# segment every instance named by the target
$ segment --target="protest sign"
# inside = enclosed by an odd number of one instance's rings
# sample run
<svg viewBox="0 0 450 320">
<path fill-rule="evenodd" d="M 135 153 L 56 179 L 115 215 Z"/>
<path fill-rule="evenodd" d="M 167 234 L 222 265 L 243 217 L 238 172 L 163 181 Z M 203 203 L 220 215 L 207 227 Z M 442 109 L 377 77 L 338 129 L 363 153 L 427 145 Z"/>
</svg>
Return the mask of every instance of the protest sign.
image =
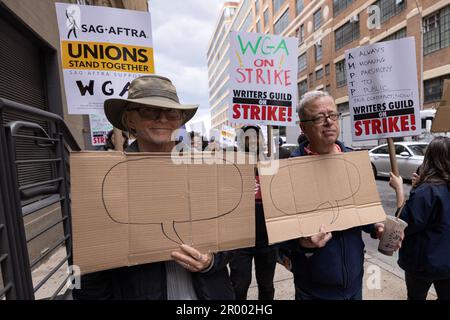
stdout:
<svg viewBox="0 0 450 320">
<path fill-rule="evenodd" d="M 106 117 L 105 115 L 98 114 L 89 115 L 90 124 L 91 140 L 92 146 L 100 146 L 105 145 L 106 141 L 106 137 L 109 131 L 114 129 L 113 127 Z"/>
<path fill-rule="evenodd" d="M 103 101 L 109 98 L 126 96 L 130 82 L 138 76 L 154 73 L 154 67 L 152 41 L 150 12 L 137 11 L 103 7 L 56 3 L 56 9 L 61 45 L 61 56 L 68 110 L 68 114 L 101 114 L 103 110 Z"/>
<path fill-rule="evenodd" d="M 232 124 L 276 125 L 291 126 L 295 125 L 295 110 L 297 103 L 297 60 L 298 40 L 294 38 L 288 38 L 274 35 L 240 32 L 230 32 L 230 84 L 229 93 L 230 105 L 228 117 Z"/>
<path fill-rule="evenodd" d="M 211 153 L 198 154 L 200 162 L 179 163 L 175 160 L 186 160 L 175 155 L 160 153 L 125 153 L 112 151 L 110 152 L 75 152 L 70 155 L 73 240 L 74 264 L 79 266 L 82 274 L 96 271 L 159 261 L 171 260 L 170 253 L 178 249 L 181 243 L 192 244 L 202 252 L 227 250 L 255 246 L 255 236 L 254 165 L 247 161 L 241 164 Z"/>
<path fill-rule="evenodd" d="M 373 175 L 367 151 L 360 151 L 331 155 L 323 155 L 311 157 L 301 157 L 279 160 L 279 170 L 273 174 L 259 175 L 269 242 L 274 243 L 296 238 L 310 236 L 318 233 L 321 225 L 325 226 L 326 230 L 330 232 L 378 222 L 385 221 L 386 216 L 382 206 Z M 258 167 L 262 169 L 262 163 Z"/>
<path fill-rule="evenodd" d="M 353 141 L 411 136 L 420 134 L 420 111 L 414 38 L 406 38 L 398 40 L 382 42 L 352 49 L 346 51 L 346 63 L 349 98 L 349 104 L 351 119 L 352 137 Z"/>
<path fill-rule="evenodd" d="M 450 132 L 450 79 L 444 81 L 444 85 L 442 97 L 440 104 L 437 110 L 434 118 L 432 123 L 431 132 L 435 133 L 442 132 Z"/>
</svg>

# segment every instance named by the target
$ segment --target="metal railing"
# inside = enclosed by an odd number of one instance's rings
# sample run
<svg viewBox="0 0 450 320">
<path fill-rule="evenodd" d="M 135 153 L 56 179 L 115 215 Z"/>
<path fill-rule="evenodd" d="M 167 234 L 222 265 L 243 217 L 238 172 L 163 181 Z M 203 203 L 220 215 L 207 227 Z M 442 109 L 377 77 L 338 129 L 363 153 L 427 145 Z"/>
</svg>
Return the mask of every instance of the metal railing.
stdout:
<svg viewBox="0 0 450 320">
<path fill-rule="evenodd" d="M 70 180 L 68 159 L 70 150 L 79 152 L 80 148 L 62 118 L 55 114 L 0 98 L 0 261 L 2 282 L 0 282 L 0 299 L 33 299 L 37 298 L 36 292 L 42 288 L 64 265 L 72 266 L 72 248 L 70 194 Z M 39 228 L 29 236 L 24 221 L 36 213 L 57 206 L 51 210 L 58 212 L 55 220 Z M 63 231 L 49 246 L 35 257 L 30 258 L 29 247 L 32 242 L 49 233 L 54 232 L 57 227 Z M 19 179 L 20 167 L 31 165 L 32 170 L 39 171 L 40 166 L 46 166 L 51 174 L 50 178 L 43 181 L 31 182 Z M 48 271 L 38 279 L 34 279 L 33 271 L 47 261 L 57 250 L 64 252 L 63 257 L 56 255 L 59 260 L 53 261 Z M 65 276 L 51 293 L 46 293 L 43 298 L 64 298 L 70 291 L 60 294 L 71 274 L 64 272 Z M 5 114 L 10 112 L 16 115 L 22 115 L 38 120 L 36 122 L 16 120 L 4 124 Z M 34 148 L 45 151 L 46 157 L 33 155 L 32 151 L 24 157 L 23 152 L 23 144 L 32 143 Z M 43 121 L 48 125 L 46 130 L 40 125 Z M 17 152 L 22 145 L 22 154 L 18 157 Z M 34 175 L 39 176 L 39 172 L 30 172 Z M 30 174 L 29 168 L 26 174 Z"/>
</svg>

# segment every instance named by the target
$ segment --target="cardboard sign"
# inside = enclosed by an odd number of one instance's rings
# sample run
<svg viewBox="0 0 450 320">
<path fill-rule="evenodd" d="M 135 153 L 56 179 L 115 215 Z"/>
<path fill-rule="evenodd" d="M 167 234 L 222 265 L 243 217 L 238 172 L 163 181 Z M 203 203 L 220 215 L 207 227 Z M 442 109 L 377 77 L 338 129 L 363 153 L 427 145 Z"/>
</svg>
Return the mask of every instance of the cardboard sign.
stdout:
<svg viewBox="0 0 450 320">
<path fill-rule="evenodd" d="M 126 96 L 130 82 L 135 78 L 142 75 L 154 73 L 154 64 L 150 13 L 146 12 L 103 7 L 56 3 L 56 9 L 61 45 L 61 56 L 68 110 L 68 114 L 94 114 L 103 112 L 103 103 L 105 99 Z"/>
<path fill-rule="evenodd" d="M 241 124 L 295 126 L 295 110 L 297 103 L 297 61 L 298 39 L 265 34 L 241 32 L 230 32 L 230 105 L 228 117 L 232 124 Z"/>
<path fill-rule="evenodd" d="M 346 52 L 347 79 L 349 95 L 349 104 L 351 119 L 352 137 L 353 141 L 410 136 L 419 135 L 421 130 L 420 121 L 420 110 L 414 37 L 397 40 L 382 42 L 345 51 Z"/>
<path fill-rule="evenodd" d="M 91 132 L 91 142 L 93 146 L 100 146 L 105 145 L 108 132 L 114 128 L 103 113 L 103 115 L 99 114 L 93 114 L 89 116 Z"/>
<path fill-rule="evenodd" d="M 280 160 L 280 167 L 278 173 L 271 175 L 261 175 L 260 177 L 265 216 L 269 240 L 270 244 L 300 237 L 310 236 L 319 232 L 320 225 L 324 224 L 327 231 L 345 230 L 352 227 L 384 221 L 386 216 L 381 203 L 373 175 L 367 151 L 354 152 L 331 155 L 309 156 Z"/>
<path fill-rule="evenodd" d="M 442 132 L 450 132 L 450 80 L 445 79 L 444 82 L 444 87 L 441 101 L 440 105 L 436 111 L 436 113 L 432 123 L 431 132 L 435 133 Z"/>
<path fill-rule="evenodd" d="M 191 244 L 201 252 L 218 251 L 255 246 L 254 164 L 233 164 L 222 160 L 220 164 L 175 164 L 170 156 L 166 154 L 106 152 L 78 152 L 71 154 L 72 210 L 74 264 L 80 266 L 82 274 L 119 267 L 168 260 L 172 251 L 178 250 L 181 243 Z M 216 160 L 213 155 L 204 154 L 202 159 Z"/>
</svg>

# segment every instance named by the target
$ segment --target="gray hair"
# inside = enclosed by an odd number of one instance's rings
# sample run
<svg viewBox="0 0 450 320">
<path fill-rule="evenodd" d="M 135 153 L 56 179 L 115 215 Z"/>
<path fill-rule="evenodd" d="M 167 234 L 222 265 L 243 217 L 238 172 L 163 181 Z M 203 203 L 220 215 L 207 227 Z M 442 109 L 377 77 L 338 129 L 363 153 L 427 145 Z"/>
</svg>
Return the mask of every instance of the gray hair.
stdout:
<svg viewBox="0 0 450 320">
<path fill-rule="evenodd" d="M 334 100 L 334 99 L 328 92 L 324 91 L 314 90 L 315 91 L 310 91 L 304 94 L 301 98 L 299 104 L 297 108 L 297 112 L 300 120 L 306 117 L 305 108 L 311 103 L 317 99 L 321 98 L 328 97 Z"/>
</svg>

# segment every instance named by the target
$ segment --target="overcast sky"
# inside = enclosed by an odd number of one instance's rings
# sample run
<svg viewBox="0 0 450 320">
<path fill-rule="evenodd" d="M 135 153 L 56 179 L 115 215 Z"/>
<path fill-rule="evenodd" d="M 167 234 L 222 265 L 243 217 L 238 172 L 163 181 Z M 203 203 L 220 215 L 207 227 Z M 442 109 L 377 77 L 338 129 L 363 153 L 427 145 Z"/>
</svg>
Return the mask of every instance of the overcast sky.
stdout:
<svg viewBox="0 0 450 320">
<path fill-rule="evenodd" d="M 206 120 L 205 127 L 209 130 L 209 106 L 208 79 L 206 55 L 208 46 L 221 8 L 225 0 L 150 0 L 149 4 L 152 20 L 153 44 L 154 49 L 155 69 L 156 73 L 170 78 L 176 86 L 181 103 L 188 104 L 199 104 L 200 108 L 191 123 L 202 119 Z"/>
</svg>

